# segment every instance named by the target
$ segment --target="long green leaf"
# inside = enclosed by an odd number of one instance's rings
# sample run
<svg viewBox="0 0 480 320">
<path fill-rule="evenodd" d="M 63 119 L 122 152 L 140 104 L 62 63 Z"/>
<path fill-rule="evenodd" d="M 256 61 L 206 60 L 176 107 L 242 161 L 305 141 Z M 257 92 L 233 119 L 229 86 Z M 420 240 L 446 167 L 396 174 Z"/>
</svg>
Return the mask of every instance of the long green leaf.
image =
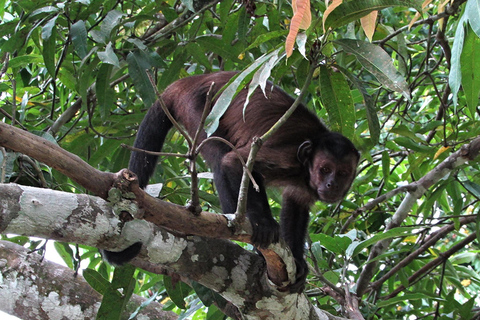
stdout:
<svg viewBox="0 0 480 320">
<path fill-rule="evenodd" d="M 328 16 L 325 22 L 325 29 L 331 28 L 334 29 L 354 21 L 368 14 L 373 11 L 380 10 L 390 7 L 410 7 L 415 8 L 418 12 L 422 11 L 420 1 L 410 0 L 354 0 L 352 1 L 345 1 L 333 10 Z"/>
<path fill-rule="evenodd" d="M 356 247 L 352 256 L 354 256 L 360 252 L 365 248 L 378 242 L 385 239 L 389 239 L 393 238 L 398 237 L 410 236 L 412 232 L 414 229 L 411 227 L 399 227 L 387 231 L 382 233 L 377 234 L 371 238 L 364 241 Z"/>
<path fill-rule="evenodd" d="M 110 285 L 110 282 L 103 277 L 100 273 L 95 270 L 91 269 L 86 269 L 84 270 L 83 270 L 82 274 L 85 279 L 92 288 L 101 294 L 104 295 Z"/>
<path fill-rule="evenodd" d="M 325 66 L 320 66 L 320 93 L 322 102 L 327 110 L 329 118 L 329 123 L 332 130 L 340 132 L 350 139 L 353 139 L 354 135 L 355 110 L 349 86 L 342 72 L 334 72 L 332 69 Z"/>
<path fill-rule="evenodd" d="M 88 52 L 87 41 L 87 32 L 84 20 L 80 20 L 73 24 L 70 29 L 71 38 L 76 52 L 82 60 L 85 56 L 86 56 Z"/>
<path fill-rule="evenodd" d="M 56 77 L 55 70 L 55 53 L 56 37 L 56 33 L 55 24 L 58 16 L 56 16 L 51 19 L 43 26 L 42 30 L 43 48 L 42 53 L 47 70 L 52 77 Z"/>
<path fill-rule="evenodd" d="M 100 114 L 102 121 L 106 120 L 114 103 L 115 97 L 114 99 L 115 92 L 110 86 L 110 76 L 113 66 L 104 62 L 100 67 L 97 76 L 95 84 L 95 90 L 98 101 L 98 104 L 100 108 Z"/>
<path fill-rule="evenodd" d="M 335 43 L 341 45 L 346 52 L 355 55 L 359 61 L 369 72 L 373 74 L 382 85 L 394 91 L 402 93 L 408 100 L 410 96 L 408 85 L 402 75 L 400 75 L 393 65 L 391 57 L 380 47 L 368 42 L 349 39 L 336 40 Z"/>
<path fill-rule="evenodd" d="M 98 311 L 96 319 L 99 320 L 108 320 L 119 319 L 123 311 L 133 292 L 135 286 L 136 280 L 133 276 L 135 272 L 136 268 L 127 264 L 127 265 L 115 268 L 115 269 L 112 281 L 110 285 L 104 293 L 101 305 Z"/>
<path fill-rule="evenodd" d="M 273 56 L 278 55 L 278 51 L 282 49 L 280 48 L 268 54 L 264 55 L 259 58 L 246 69 L 236 77 L 228 83 L 224 91 L 220 95 L 208 116 L 205 123 L 205 128 L 208 135 L 210 135 L 214 133 L 218 127 L 220 118 L 221 118 L 229 106 L 233 98 L 241 91 L 246 80 L 251 79 L 254 71 L 266 62 L 270 60 Z"/>
<path fill-rule="evenodd" d="M 136 51 L 128 54 L 127 59 L 129 75 L 130 75 L 134 83 L 136 91 L 142 99 L 146 107 L 150 107 L 156 100 L 155 92 L 153 87 L 146 72 L 151 66 L 148 57 L 145 52 L 141 51 Z"/>
<path fill-rule="evenodd" d="M 457 26 L 453 43 L 452 47 L 452 51 L 451 66 L 449 76 L 449 85 L 451 89 L 452 93 L 452 97 L 454 106 L 457 106 L 458 102 L 458 93 L 461 85 L 462 77 L 460 65 L 460 61 L 461 53 L 463 48 L 465 36 L 465 31 L 464 24 L 466 17 L 464 14 L 460 20 Z"/>
<path fill-rule="evenodd" d="M 192 289 L 186 284 L 180 281 L 173 284 L 172 277 L 164 275 L 163 280 L 164 286 L 170 298 L 175 304 L 178 308 L 184 309 L 186 308 L 186 304 L 184 299 L 189 295 Z"/>
<path fill-rule="evenodd" d="M 479 100 L 480 86 L 480 75 L 477 70 L 480 70 L 480 48 L 480 39 L 472 30 L 469 25 L 466 30 L 466 34 L 463 49 L 460 58 L 460 66 L 462 77 L 462 85 L 465 95 L 467 105 L 470 111 L 470 115 L 474 117 Z"/>
</svg>

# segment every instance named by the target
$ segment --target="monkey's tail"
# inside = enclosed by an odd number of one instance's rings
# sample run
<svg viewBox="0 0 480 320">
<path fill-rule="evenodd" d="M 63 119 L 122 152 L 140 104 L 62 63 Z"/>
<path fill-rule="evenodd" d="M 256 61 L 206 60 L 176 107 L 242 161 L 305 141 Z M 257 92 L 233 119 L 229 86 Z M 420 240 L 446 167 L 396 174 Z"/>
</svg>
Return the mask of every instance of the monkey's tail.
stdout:
<svg viewBox="0 0 480 320">
<path fill-rule="evenodd" d="M 134 145 L 135 148 L 145 150 L 147 151 L 160 152 L 161 150 L 168 132 L 173 125 L 166 115 L 157 101 L 149 110 L 143 120 L 139 128 Z M 158 156 L 153 155 L 140 151 L 133 151 L 130 158 L 129 169 L 137 175 L 140 187 L 145 188 L 156 167 Z"/>
<path fill-rule="evenodd" d="M 163 111 L 159 103 L 157 101 L 149 110 L 143 120 L 139 128 L 135 142 L 134 147 L 140 149 L 149 151 L 160 152 L 167 134 L 172 126 L 171 122 Z M 158 156 L 148 154 L 141 151 L 133 151 L 130 158 L 129 169 L 137 175 L 139 184 L 142 189 L 146 187 L 149 179 L 153 173 L 157 162 Z M 137 256 L 142 247 L 142 243 L 138 242 L 120 252 L 116 252 L 100 250 L 103 258 L 113 265 L 122 265 Z"/>
</svg>

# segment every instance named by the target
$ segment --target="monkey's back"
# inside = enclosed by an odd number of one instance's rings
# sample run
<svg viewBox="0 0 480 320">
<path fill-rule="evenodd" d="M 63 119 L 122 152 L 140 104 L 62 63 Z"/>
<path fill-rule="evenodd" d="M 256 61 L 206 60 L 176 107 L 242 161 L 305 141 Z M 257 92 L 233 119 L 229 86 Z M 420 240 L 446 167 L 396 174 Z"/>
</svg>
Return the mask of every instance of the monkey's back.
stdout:
<svg viewBox="0 0 480 320">
<path fill-rule="evenodd" d="M 257 88 L 250 98 L 247 106 L 244 112 L 244 104 L 248 92 L 248 88 L 243 89 L 233 100 L 219 122 L 219 126 L 214 135 L 224 138 L 236 146 L 245 158 L 253 137 L 262 135 L 274 125 L 293 103 L 294 99 L 277 86 L 273 86 L 269 81 L 265 89 L 266 97 L 261 89 Z M 210 95 L 214 96 L 237 72 L 217 72 L 215 73 L 192 76 L 177 81 L 167 88 L 162 96 L 176 119 L 185 127 L 192 137 L 195 133 L 199 124 L 199 118 L 205 105 L 206 96 L 212 82 L 216 83 Z M 282 167 L 282 161 L 287 166 L 294 162 L 297 152 L 298 146 L 306 140 L 314 139 L 328 130 L 316 115 L 311 112 L 303 105 L 299 105 L 296 110 L 276 134 L 267 141 L 257 156 L 257 161 L 269 162 L 274 161 L 276 166 Z M 212 107 L 217 102 L 213 100 Z"/>
</svg>

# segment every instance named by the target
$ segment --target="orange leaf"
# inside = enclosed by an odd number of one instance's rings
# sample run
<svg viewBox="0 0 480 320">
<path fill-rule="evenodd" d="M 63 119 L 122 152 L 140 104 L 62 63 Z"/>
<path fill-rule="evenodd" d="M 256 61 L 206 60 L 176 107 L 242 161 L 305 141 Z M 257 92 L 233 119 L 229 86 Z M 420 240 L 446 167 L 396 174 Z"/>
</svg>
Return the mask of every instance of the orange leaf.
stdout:
<svg viewBox="0 0 480 320">
<path fill-rule="evenodd" d="M 434 158 L 434 160 L 438 158 L 442 153 L 450 149 L 450 148 L 448 145 L 447 147 L 443 146 L 435 153 Z"/>
<path fill-rule="evenodd" d="M 417 12 L 414 17 L 410 22 L 408 26 L 409 30 L 417 20 L 421 17 L 421 13 Z M 425 0 L 422 4 L 422 11 L 425 12 L 426 10 L 425 8 L 433 1 L 431 0 Z"/>
<path fill-rule="evenodd" d="M 375 30 L 377 17 L 378 15 L 378 11 L 372 11 L 372 12 L 365 16 L 360 19 L 362 27 L 368 39 L 372 42 L 373 35 Z"/>
<path fill-rule="evenodd" d="M 327 18 L 330 13 L 338 6 L 344 1 L 342 0 L 333 0 L 331 4 L 331 5 L 328 6 L 324 13 L 323 18 L 323 27 L 325 33 L 325 25 L 324 25 Z"/>
<path fill-rule="evenodd" d="M 285 45 L 285 49 L 287 54 L 287 58 L 290 57 L 293 52 L 294 43 L 299 30 L 303 29 L 307 30 L 311 23 L 310 0 L 292 0 L 292 6 L 294 15 L 291 20 L 289 33 L 287 37 Z"/>
</svg>

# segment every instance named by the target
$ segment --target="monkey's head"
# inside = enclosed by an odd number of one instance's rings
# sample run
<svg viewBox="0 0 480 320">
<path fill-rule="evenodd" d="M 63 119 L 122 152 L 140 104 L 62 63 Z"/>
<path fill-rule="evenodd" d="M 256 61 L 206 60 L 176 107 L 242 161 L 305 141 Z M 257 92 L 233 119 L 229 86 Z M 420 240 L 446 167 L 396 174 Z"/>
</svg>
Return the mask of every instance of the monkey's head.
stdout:
<svg viewBox="0 0 480 320">
<path fill-rule="evenodd" d="M 333 132 L 323 133 L 323 135 L 314 141 L 308 140 L 301 144 L 298 150 L 298 159 L 308 171 L 309 177 L 309 186 L 317 195 L 319 200 L 328 203 L 333 203 L 343 199 L 348 191 L 356 175 L 356 170 L 360 156 L 358 151 L 350 140 L 338 133 Z"/>
</svg>

